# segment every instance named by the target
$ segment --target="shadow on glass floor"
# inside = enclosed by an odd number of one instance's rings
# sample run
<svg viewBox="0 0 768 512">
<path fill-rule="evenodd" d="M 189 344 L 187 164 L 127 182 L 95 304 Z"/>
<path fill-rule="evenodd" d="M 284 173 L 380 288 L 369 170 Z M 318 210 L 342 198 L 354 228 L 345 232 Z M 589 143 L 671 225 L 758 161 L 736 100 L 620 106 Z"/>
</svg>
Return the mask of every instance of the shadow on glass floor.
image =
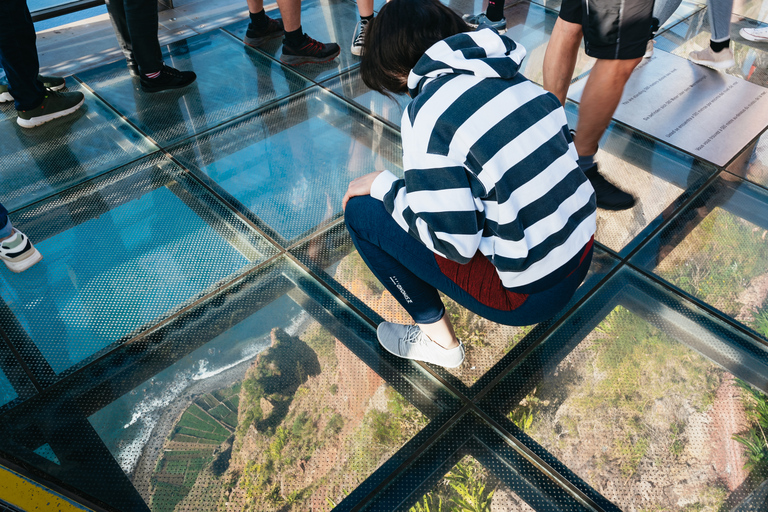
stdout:
<svg viewBox="0 0 768 512">
<path fill-rule="evenodd" d="M 25 129 L 18 126 L 16 120 L 17 116 L 12 102 L 0 105 L 0 131 L 2 168 L 0 172 L 0 201 L 9 211 L 13 211 L 150 153 L 158 149 L 85 88 L 70 78 L 67 82 L 68 90 L 82 92 L 86 97 L 84 106 L 72 115 L 52 121 L 34 129 Z"/>
<path fill-rule="evenodd" d="M 219 30 L 181 41 L 164 48 L 163 57 L 168 64 L 179 69 L 194 71 L 197 75 L 196 82 L 185 88 L 149 94 L 141 91 L 138 78 L 130 76 L 124 61 L 118 62 L 78 74 L 77 78 L 83 81 L 103 99 L 159 144 L 165 146 L 202 132 L 250 112 L 267 103 L 287 96 L 309 86 L 309 82 L 293 71 L 243 44 L 225 32 Z"/>
<path fill-rule="evenodd" d="M 624 268 L 600 289 L 574 315 L 527 354 L 520 353 L 519 364 L 478 404 L 513 436 L 561 475 L 577 474 L 583 492 L 598 492 L 622 510 L 688 510 L 692 509 L 761 510 L 766 503 L 764 497 L 750 508 L 735 508 L 756 499 L 768 475 L 763 465 L 749 465 L 750 427 L 757 433 L 755 409 L 768 400 L 760 391 L 768 384 L 767 345 L 743 330 L 736 329 L 634 271 Z M 736 441 L 736 435 L 745 436 L 746 444 Z"/>
<path fill-rule="evenodd" d="M 380 356 L 372 326 L 362 321 L 295 264 L 282 257 L 265 265 L 129 345 L 116 350 L 64 381 L 53 391 L 39 395 L 12 410 L 1 425 L 3 450 L 119 510 L 171 510 L 176 506 L 206 509 L 225 503 L 256 504 L 258 510 L 280 508 L 287 498 L 299 509 L 327 510 L 329 502 L 339 502 L 354 488 L 365 495 L 388 479 L 426 440 L 431 439 L 458 403 L 417 366 L 398 361 L 393 365 Z"/>
</svg>

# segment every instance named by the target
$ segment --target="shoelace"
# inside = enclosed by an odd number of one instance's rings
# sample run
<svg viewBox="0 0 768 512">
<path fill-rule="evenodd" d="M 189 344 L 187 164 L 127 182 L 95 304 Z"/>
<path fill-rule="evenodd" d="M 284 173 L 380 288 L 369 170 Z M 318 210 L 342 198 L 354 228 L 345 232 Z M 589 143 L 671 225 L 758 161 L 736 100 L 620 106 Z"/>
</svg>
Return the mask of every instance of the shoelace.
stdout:
<svg viewBox="0 0 768 512">
<path fill-rule="evenodd" d="M 306 49 L 312 53 L 316 53 L 324 48 L 324 44 L 319 42 L 308 36 L 307 37 L 307 41 L 301 49 Z"/>
<path fill-rule="evenodd" d="M 361 48 L 364 44 L 366 28 L 367 28 L 368 21 L 361 21 L 360 24 L 360 30 L 358 35 L 354 43 L 355 46 L 361 46 Z"/>
<path fill-rule="evenodd" d="M 422 333 L 419 327 L 415 325 L 409 326 L 404 336 L 400 340 L 400 352 L 404 353 L 408 352 L 404 349 L 406 343 L 424 345 L 426 344 L 426 336 L 421 336 Z"/>
<path fill-rule="evenodd" d="M 178 78 L 182 77 L 182 75 L 179 71 L 164 64 L 161 73 L 164 74 L 170 75 L 170 76 Z"/>
</svg>

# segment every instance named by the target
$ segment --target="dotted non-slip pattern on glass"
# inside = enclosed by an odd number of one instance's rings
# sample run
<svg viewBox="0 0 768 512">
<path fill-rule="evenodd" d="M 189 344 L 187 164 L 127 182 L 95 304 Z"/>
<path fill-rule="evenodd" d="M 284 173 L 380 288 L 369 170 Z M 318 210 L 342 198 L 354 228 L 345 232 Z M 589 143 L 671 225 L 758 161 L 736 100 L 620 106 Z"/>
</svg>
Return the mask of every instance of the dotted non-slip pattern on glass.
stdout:
<svg viewBox="0 0 768 512">
<path fill-rule="evenodd" d="M 0 202 L 10 211 L 17 209 L 64 190 L 88 179 L 143 156 L 157 148 L 73 78 L 67 78 L 67 91 L 80 91 L 87 97 L 84 104 L 76 113 L 61 119 L 57 119 L 33 129 L 22 128 L 16 124 L 17 115 L 12 102 L 0 104 L 0 138 L 3 146 L 0 170 Z"/>
<path fill-rule="evenodd" d="M 164 48 L 166 64 L 198 73 L 197 82 L 186 89 L 145 95 L 121 62 L 84 72 L 67 82 L 87 94 L 85 106 L 76 115 L 47 124 L 23 139 L 7 106 L 0 129 L 10 143 L 0 145 L 0 198 L 11 211 L 11 219 L 43 253 L 43 261 L 20 275 L 0 268 L 0 456 L 105 509 L 129 512 L 233 511 L 529 511 L 766 510 L 768 459 L 762 424 L 768 387 L 768 338 L 765 331 L 768 206 L 761 140 L 743 141 L 744 152 L 723 170 L 625 125 L 611 123 L 597 155 L 601 173 L 636 196 L 639 204 L 627 212 L 600 212 L 591 272 L 566 308 L 548 321 L 522 328 L 492 324 L 447 301 L 449 314 L 468 351 L 465 363 L 454 371 L 395 357 L 378 346 L 375 328 L 379 320 L 412 321 L 363 264 L 342 222 L 341 199 L 351 178 L 383 168 L 402 174 L 402 149 L 398 127 L 408 97 L 387 98 L 365 88 L 350 47 L 358 13 L 353 0 L 311 0 L 302 4 L 302 29 L 312 37 L 341 45 L 341 56 L 329 64 L 292 67 L 280 64 L 282 37 L 255 49 L 242 44 L 247 20 Z M 506 4 L 508 34 L 527 47 L 524 72 L 537 83 L 559 2 Z M 701 3 L 684 3 L 658 35 L 664 45 L 697 41 L 706 26 Z M 446 3 L 460 14 L 480 12 L 485 6 L 478 0 Z M 761 47 L 746 51 L 759 79 Z M 592 60 L 581 56 L 576 75 L 588 76 Z M 566 105 L 570 125 L 576 128 L 577 107 Z"/>
<path fill-rule="evenodd" d="M 306 92 L 235 123 L 229 124 L 170 151 L 183 164 L 211 182 L 250 215 L 261 220 L 268 230 L 286 243 L 336 219 L 341 213 L 341 202 L 349 181 L 372 171 L 388 169 L 400 174 L 402 151 L 397 133 L 317 86 Z"/>
<path fill-rule="evenodd" d="M 163 55 L 166 64 L 183 71 L 194 71 L 197 76 L 195 82 L 184 88 L 148 94 L 141 91 L 138 77 L 131 77 L 123 61 L 78 74 L 78 78 L 84 81 L 100 96 L 149 136 L 162 145 L 167 145 L 216 126 L 255 109 L 264 104 L 298 91 L 308 86 L 308 82 L 291 70 L 266 57 L 261 53 L 246 46 L 225 32 L 220 30 L 175 43 L 165 49 Z"/>
</svg>

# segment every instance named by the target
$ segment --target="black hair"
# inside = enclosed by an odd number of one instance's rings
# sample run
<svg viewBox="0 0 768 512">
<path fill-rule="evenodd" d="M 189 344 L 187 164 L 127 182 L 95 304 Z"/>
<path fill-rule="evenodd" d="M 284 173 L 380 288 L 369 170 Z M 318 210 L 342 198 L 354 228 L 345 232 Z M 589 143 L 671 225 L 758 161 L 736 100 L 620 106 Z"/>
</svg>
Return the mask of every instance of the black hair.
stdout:
<svg viewBox="0 0 768 512">
<path fill-rule="evenodd" d="M 363 81 L 370 89 L 386 94 L 407 92 L 407 78 L 411 70 L 430 47 L 439 41 L 456 34 L 472 30 L 458 14 L 437 0 L 392 0 L 382 7 L 379 13 L 367 27 L 360 70 Z"/>
</svg>

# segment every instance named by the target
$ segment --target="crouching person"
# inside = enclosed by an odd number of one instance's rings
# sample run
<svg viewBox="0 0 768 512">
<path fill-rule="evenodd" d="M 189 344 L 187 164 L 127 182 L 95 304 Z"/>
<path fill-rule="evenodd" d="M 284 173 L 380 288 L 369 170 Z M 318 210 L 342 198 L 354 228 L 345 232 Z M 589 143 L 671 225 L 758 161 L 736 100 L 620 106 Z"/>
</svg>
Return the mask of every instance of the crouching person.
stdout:
<svg viewBox="0 0 768 512">
<path fill-rule="evenodd" d="M 384 170 L 352 180 L 344 198 L 345 220 L 355 246 L 370 269 L 413 318 L 416 326 L 383 322 L 376 331 L 381 346 L 397 356 L 449 367 L 457 367 L 464 361 L 464 349 L 445 313 L 438 289 L 474 313 L 495 322 L 510 325 L 532 325 L 553 316 L 566 305 L 586 275 L 591 261 L 596 215 L 595 192 L 579 166 L 563 108 L 557 98 L 526 79 L 518 71 L 526 50 L 488 27 L 472 32 L 461 18 L 437 0 L 393 0 L 385 4 L 368 29 L 361 65 L 362 80 L 372 89 L 384 93 L 407 93 L 413 98 L 402 116 L 403 180 Z"/>
</svg>

